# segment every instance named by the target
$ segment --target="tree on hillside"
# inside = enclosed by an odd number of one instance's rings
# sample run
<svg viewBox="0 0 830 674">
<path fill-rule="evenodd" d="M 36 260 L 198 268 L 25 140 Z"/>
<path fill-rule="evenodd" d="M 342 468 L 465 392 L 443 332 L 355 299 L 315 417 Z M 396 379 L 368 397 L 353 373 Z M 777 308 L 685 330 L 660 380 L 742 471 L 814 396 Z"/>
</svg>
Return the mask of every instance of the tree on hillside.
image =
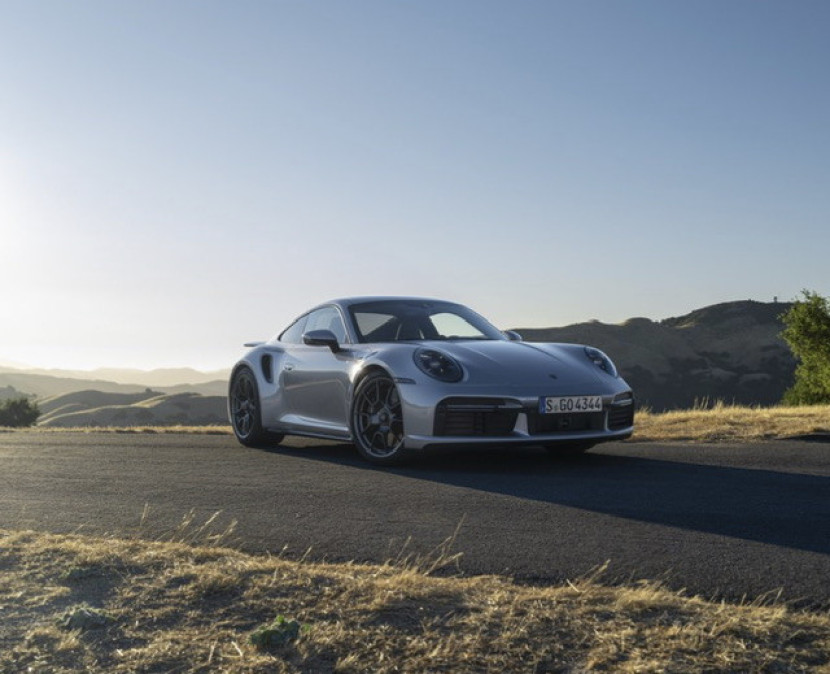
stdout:
<svg viewBox="0 0 830 674">
<path fill-rule="evenodd" d="M 36 403 L 32 402 L 27 397 L 9 398 L 0 403 L 0 426 L 11 427 L 25 427 L 32 426 L 40 415 L 40 411 Z"/>
<path fill-rule="evenodd" d="M 830 300 L 814 292 L 803 290 L 804 299 L 796 301 L 790 310 L 780 317 L 786 326 L 781 335 L 788 344 L 798 361 L 793 386 L 784 393 L 784 402 L 788 404 L 817 404 L 830 403 Z"/>
</svg>

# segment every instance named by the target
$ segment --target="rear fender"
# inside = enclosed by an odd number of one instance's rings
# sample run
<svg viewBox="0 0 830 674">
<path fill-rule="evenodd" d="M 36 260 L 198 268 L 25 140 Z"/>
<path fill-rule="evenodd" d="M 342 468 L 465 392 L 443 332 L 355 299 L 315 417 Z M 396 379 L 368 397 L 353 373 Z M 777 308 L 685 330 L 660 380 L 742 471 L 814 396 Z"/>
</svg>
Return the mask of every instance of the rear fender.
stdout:
<svg viewBox="0 0 830 674">
<path fill-rule="evenodd" d="M 286 354 L 283 348 L 267 345 L 261 345 L 251 350 L 233 369 L 231 381 L 238 370 L 243 367 L 249 368 L 255 375 L 259 392 L 262 424 L 266 427 L 276 425 L 283 413 L 283 400 L 281 382 L 281 375 Z"/>
</svg>

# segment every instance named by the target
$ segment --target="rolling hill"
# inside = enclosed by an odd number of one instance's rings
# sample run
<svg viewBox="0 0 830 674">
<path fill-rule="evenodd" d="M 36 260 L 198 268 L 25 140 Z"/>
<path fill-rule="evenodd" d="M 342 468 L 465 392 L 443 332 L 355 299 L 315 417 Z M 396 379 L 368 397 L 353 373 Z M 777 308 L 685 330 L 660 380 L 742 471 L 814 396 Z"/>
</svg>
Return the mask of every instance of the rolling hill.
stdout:
<svg viewBox="0 0 830 674">
<path fill-rule="evenodd" d="M 144 372 L 138 371 L 115 371 L 119 378 L 128 380 L 134 376 L 141 383 L 120 383 L 103 379 L 83 378 L 83 375 L 100 374 L 106 371 L 97 370 L 93 373 L 56 370 L 23 370 L 8 367 L 0 369 L 0 400 L 26 395 L 35 398 L 42 413 L 38 421 L 39 426 L 81 427 L 167 425 L 210 425 L 227 423 L 226 401 L 227 379 L 210 379 L 219 373 L 200 373 L 190 369 Z M 182 377 L 199 383 L 183 383 L 155 388 L 150 386 L 152 381 L 177 382 L 177 374 Z"/>
<path fill-rule="evenodd" d="M 195 393 L 160 394 L 149 390 L 143 393 L 106 393 L 91 390 L 74 392 L 46 398 L 38 403 L 42 413 L 37 425 L 49 427 L 90 427 L 113 426 L 123 427 L 142 426 L 201 425 L 227 424 L 226 396 L 205 396 Z"/>
<path fill-rule="evenodd" d="M 777 403 L 793 380 L 795 362 L 787 344 L 779 337 L 783 326 L 779 316 L 790 308 L 791 304 L 739 301 L 710 306 L 683 316 L 655 322 L 645 318 L 634 318 L 618 325 L 604 324 L 596 321 L 559 328 L 533 329 L 517 329 L 527 341 L 573 342 L 593 345 L 607 352 L 634 390 L 639 402 L 657 411 L 691 407 L 697 402 L 723 400 L 731 403 L 768 405 Z"/>
<path fill-rule="evenodd" d="M 193 392 L 205 395 L 225 395 L 227 390 L 227 378 L 204 381 L 197 383 L 178 383 L 174 385 L 159 386 L 149 381 L 142 381 L 138 372 L 136 383 L 120 383 L 105 379 L 91 378 L 88 372 L 84 378 L 82 373 L 57 370 L 46 371 L 40 370 L 24 370 L 12 368 L 0 368 L 0 398 L 23 394 L 43 398 L 76 391 L 93 390 L 109 393 L 137 393 L 145 391 L 150 388 L 159 392 L 171 394 L 186 392 Z"/>
</svg>

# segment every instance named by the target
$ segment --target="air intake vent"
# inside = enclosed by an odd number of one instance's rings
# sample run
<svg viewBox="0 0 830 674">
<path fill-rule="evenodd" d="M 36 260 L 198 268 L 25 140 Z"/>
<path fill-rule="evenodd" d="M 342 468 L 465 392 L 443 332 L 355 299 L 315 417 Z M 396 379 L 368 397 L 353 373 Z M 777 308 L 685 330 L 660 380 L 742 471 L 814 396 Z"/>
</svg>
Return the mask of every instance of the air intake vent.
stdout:
<svg viewBox="0 0 830 674">
<path fill-rule="evenodd" d="M 608 414 L 608 428 L 611 430 L 616 430 L 626 428 L 632 426 L 634 422 L 634 405 L 628 405 L 624 407 L 610 407 Z"/>
<path fill-rule="evenodd" d="M 263 376 L 265 380 L 269 383 L 273 383 L 273 359 L 270 354 L 266 354 L 261 357 L 261 367 Z"/>
<path fill-rule="evenodd" d="M 451 398 L 440 403 L 436 410 L 434 434 L 438 436 L 504 437 L 510 435 L 516 423 L 518 412 L 518 405 L 514 406 L 500 399 L 480 398 Z"/>
</svg>

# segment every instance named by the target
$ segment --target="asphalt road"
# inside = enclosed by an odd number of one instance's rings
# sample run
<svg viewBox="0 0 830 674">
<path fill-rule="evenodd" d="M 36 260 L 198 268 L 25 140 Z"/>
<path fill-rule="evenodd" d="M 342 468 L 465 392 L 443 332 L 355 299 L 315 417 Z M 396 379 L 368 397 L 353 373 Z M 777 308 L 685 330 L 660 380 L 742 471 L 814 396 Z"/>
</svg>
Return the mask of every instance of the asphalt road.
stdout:
<svg viewBox="0 0 830 674">
<path fill-rule="evenodd" d="M 509 450 L 429 456 L 405 468 L 377 469 L 362 463 L 349 446 L 294 439 L 274 451 L 247 449 L 228 436 L 49 433 L 0 433 L 0 527 L 158 537 L 171 532 L 193 508 L 197 526 L 221 510 L 209 531 L 220 532 L 236 519 L 236 544 L 253 552 L 269 551 L 297 558 L 308 552 L 312 559 L 379 561 L 433 549 L 458 530 L 452 550 L 464 553 L 459 566 L 464 573 L 500 573 L 535 581 L 559 581 L 580 576 L 607 562 L 606 581 L 659 578 L 671 586 L 708 597 L 751 598 L 782 589 L 784 599 L 830 608 L 830 444 L 793 441 L 746 445 L 670 445 L 618 443 L 603 445 L 577 460 L 552 460 L 541 450 Z"/>
</svg>

